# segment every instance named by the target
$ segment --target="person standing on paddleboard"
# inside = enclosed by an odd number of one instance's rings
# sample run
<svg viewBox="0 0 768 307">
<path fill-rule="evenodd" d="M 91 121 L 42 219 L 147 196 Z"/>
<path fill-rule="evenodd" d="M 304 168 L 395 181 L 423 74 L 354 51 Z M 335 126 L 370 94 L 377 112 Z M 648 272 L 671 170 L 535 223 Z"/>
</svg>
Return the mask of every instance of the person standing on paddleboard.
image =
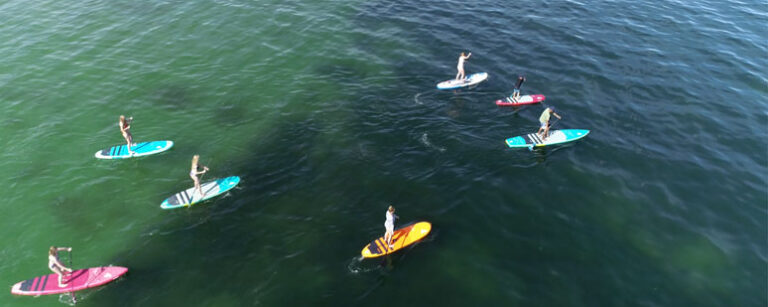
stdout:
<svg viewBox="0 0 768 307">
<path fill-rule="evenodd" d="M 540 116 L 539 120 L 541 125 L 537 133 L 542 140 L 545 140 L 548 136 L 550 126 L 549 123 L 550 118 L 550 114 L 555 115 L 559 120 L 562 117 L 556 113 L 554 107 L 547 107 Z M 542 133 L 543 130 L 543 135 Z"/>
<path fill-rule="evenodd" d="M 386 230 L 385 231 L 384 240 L 385 238 L 386 243 L 389 248 L 394 248 L 394 247 L 391 243 L 392 238 L 394 230 L 394 219 L 399 217 L 394 214 L 395 210 L 394 207 L 390 205 L 387 210 L 386 213 L 386 220 L 384 224 Z"/>
<path fill-rule="evenodd" d="M 510 98 L 510 102 L 514 102 L 516 103 L 520 97 L 520 89 L 522 85 L 526 80 L 524 76 L 519 76 L 515 85 L 513 91 L 512 95 L 508 98 Z"/>
<path fill-rule="evenodd" d="M 201 196 L 201 198 L 205 196 L 204 195 L 202 191 L 200 183 L 200 179 L 196 176 L 206 173 L 209 169 L 205 166 L 202 166 L 203 170 L 202 171 L 198 171 L 198 169 L 199 155 L 194 155 L 191 164 L 191 169 L 189 174 L 190 178 L 194 181 L 194 186 L 195 188 Z"/>
<path fill-rule="evenodd" d="M 72 269 L 68 268 L 62 264 L 58 258 L 58 252 L 65 250 L 71 252 L 72 248 L 70 247 L 58 247 L 51 246 L 49 249 L 48 259 L 49 261 L 48 266 L 51 271 L 58 275 L 58 281 L 59 287 L 64 287 L 66 286 L 62 281 L 63 274 L 72 272 Z"/>
<path fill-rule="evenodd" d="M 120 115 L 119 120 L 119 125 L 122 136 L 124 137 L 127 143 L 127 148 L 130 155 L 134 154 L 134 152 L 130 149 L 133 144 L 132 140 L 132 136 L 129 130 L 130 128 L 130 124 L 134 118 L 130 117 L 127 120 L 124 115 Z"/>
<path fill-rule="evenodd" d="M 457 68 L 458 72 L 455 78 L 457 80 L 461 80 L 465 78 L 464 64 L 465 60 L 469 59 L 471 55 L 471 51 L 470 53 L 466 55 L 463 51 L 458 59 L 458 61 Z"/>
</svg>

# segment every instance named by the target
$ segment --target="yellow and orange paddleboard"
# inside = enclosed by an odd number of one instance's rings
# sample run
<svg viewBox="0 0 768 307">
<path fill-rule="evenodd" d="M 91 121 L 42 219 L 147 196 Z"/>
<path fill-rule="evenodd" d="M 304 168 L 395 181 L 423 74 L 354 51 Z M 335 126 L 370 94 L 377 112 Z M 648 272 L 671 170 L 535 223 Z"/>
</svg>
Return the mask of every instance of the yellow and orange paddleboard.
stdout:
<svg viewBox="0 0 768 307">
<path fill-rule="evenodd" d="M 431 224 L 428 222 L 419 222 L 394 231 L 391 243 L 393 247 L 389 249 L 383 236 L 375 240 L 363 248 L 361 253 L 364 258 L 371 258 L 378 257 L 393 253 L 422 239 L 431 231 Z"/>
</svg>

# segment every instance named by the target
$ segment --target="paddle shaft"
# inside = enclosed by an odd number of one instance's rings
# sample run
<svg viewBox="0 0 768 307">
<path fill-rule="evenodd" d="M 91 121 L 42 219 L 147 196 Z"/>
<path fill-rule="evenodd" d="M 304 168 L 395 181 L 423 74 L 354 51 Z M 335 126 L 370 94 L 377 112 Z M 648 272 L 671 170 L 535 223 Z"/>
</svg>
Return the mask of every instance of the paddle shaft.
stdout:
<svg viewBox="0 0 768 307">
<path fill-rule="evenodd" d="M 68 263 L 70 270 L 73 270 L 70 273 L 70 279 L 74 271 L 72 263 L 72 251 L 70 247 Z M 76 304 L 77 302 L 76 298 L 75 293 L 73 290 L 70 294 L 72 296 L 73 304 Z M 71 285 L 71 280 L 70 280 L 67 282 Z M 70 286 L 71 289 L 72 286 Z"/>
<path fill-rule="evenodd" d="M 202 183 L 202 179 L 205 174 L 206 174 L 209 169 L 207 169 L 207 165 L 203 165 L 203 168 L 208 170 L 205 171 L 205 173 L 201 174 L 200 179 L 201 185 Z M 210 160 L 209 162 L 211 162 Z"/>
<path fill-rule="evenodd" d="M 555 122 L 549 125 L 550 129 L 557 123 L 559 122 L 560 118 L 559 118 L 554 121 Z"/>
</svg>

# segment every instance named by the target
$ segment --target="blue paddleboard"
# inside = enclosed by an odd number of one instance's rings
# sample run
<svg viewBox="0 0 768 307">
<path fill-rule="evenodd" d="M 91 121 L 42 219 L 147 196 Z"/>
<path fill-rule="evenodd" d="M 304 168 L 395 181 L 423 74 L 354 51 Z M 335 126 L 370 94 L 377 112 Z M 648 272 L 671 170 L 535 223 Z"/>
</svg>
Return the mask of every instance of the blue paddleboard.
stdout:
<svg viewBox="0 0 768 307">
<path fill-rule="evenodd" d="M 467 76 L 463 79 L 457 80 L 449 80 L 441 82 L 437 84 L 437 89 L 445 90 L 454 89 L 475 85 L 480 83 L 488 78 L 488 75 L 485 71 L 480 73 L 475 73 Z"/>
<path fill-rule="evenodd" d="M 171 141 L 153 141 L 151 142 L 147 142 L 137 143 L 130 148 L 135 153 L 130 155 L 127 149 L 127 145 L 120 145 L 101 150 L 95 153 L 95 157 L 99 159 L 121 159 L 145 156 L 163 152 L 171 148 L 175 144 Z"/>
<path fill-rule="evenodd" d="M 201 184 L 201 189 L 204 195 L 200 195 L 194 187 L 188 189 L 184 191 L 175 194 L 164 200 L 161 205 L 161 209 L 172 209 L 184 207 L 206 200 L 224 193 L 235 187 L 240 181 L 240 177 L 235 176 L 219 179 Z"/>
<path fill-rule="evenodd" d="M 590 132 L 589 130 L 577 129 L 565 129 L 561 130 L 549 131 L 549 136 L 545 139 L 540 138 L 536 133 L 531 133 L 526 135 L 513 137 L 506 139 L 506 144 L 512 148 L 527 148 L 531 149 L 534 147 L 541 147 L 545 146 L 565 143 L 575 141 L 584 137 Z"/>
</svg>

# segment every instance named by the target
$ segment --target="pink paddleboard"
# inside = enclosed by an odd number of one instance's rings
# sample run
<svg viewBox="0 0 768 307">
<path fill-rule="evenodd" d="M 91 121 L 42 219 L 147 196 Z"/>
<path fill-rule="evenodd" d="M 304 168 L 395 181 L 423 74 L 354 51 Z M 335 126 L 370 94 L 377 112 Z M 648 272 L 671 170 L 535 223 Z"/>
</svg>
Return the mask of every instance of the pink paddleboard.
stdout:
<svg viewBox="0 0 768 307">
<path fill-rule="evenodd" d="M 520 106 L 524 105 L 535 104 L 545 100 L 545 96 L 538 94 L 536 95 L 526 95 L 520 96 L 517 102 L 510 102 L 506 99 L 498 100 L 494 103 L 499 106 Z"/>
<path fill-rule="evenodd" d="M 57 274 L 51 274 L 37 277 L 16 283 L 12 288 L 11 293 L 18 295 L 30 295 L 34 296 L 67 293 L 73 292 L 103 285 L 117 279 L 129 270 L 124 267 L 119 267 L 112 266 L 108 267 L 98 267 L 76 270 L 63 277 L 62 282 L 66 285 L 63 287 L 59 287 Z"/>
</svg>

